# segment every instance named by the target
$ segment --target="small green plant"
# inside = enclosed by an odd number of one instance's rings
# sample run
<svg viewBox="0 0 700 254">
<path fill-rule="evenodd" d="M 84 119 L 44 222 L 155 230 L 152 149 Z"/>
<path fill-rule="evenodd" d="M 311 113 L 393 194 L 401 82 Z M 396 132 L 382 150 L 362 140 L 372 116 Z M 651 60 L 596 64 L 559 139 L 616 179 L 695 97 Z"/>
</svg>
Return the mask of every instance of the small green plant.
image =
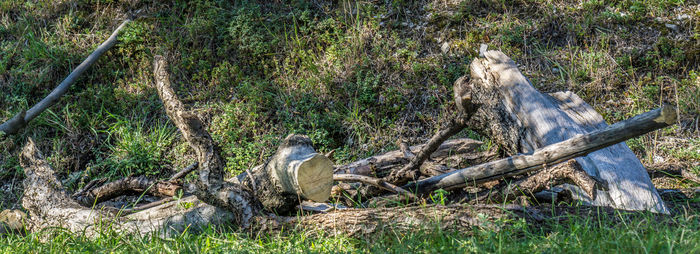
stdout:
<svg viewBox="0 0 700 254">
<path fill-rule="evenodd" d="M 439 189 L 434 191 L 430 194 L 430 198 L 433 203 L 442 205 L 446 205 L 446 204 L 448 200 L 447 196 L 451 193 L 443 189 Z"/>
</svg>

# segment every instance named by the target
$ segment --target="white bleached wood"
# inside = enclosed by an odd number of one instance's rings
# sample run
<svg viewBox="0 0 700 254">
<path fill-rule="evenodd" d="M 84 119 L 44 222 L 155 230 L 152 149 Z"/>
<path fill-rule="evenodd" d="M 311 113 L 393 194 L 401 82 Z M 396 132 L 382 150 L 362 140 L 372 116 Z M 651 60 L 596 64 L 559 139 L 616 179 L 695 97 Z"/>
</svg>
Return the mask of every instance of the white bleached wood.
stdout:
<svg viewBox="0 0 700 254">
<path fill-rule="evenodd" d="M 474 60 L 471 65 L 472 84 L 484 86 L 497 91 L 501 96 L 505 117 L 512 121 L 512 133 L 517 133 L 515 139 L 519 140 L 519 152 L 528 153 L 548 145 L 563 141 L 605 126 L 603 119 L 581 100 L 573 100 L 573 96 L 562 97 L 563 101 L 554 99 L 537 91 L 530 83 L 528 79 L 520 73 L 516 64 L 508 57 L 500 51 L 487 51 L 484 58 Z M 651 182 L 647 172 L 636 157 L 625 144 L 621 143 L 592 153 L 577 160 L 588 174 L 599 177 L 608 183 L 609 191 L 605 193 L 599 193 L 592 204 L 630 210 L 646 210 L 668 214 L 668 210 Z"/>
</svg>

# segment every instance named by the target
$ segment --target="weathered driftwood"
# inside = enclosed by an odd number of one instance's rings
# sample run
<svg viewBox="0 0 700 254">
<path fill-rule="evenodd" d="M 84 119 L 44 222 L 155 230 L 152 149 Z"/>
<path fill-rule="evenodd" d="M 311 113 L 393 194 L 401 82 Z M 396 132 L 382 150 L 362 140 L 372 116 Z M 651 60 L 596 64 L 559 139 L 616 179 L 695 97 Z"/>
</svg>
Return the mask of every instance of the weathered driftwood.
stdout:
<svg viewBox="0 0 700 254">
<path fill-rule="evenodd" d="M 379 155 L 374 156 L 360 160 L 344 165 L 336 167 L 335 174 L 352 174 L 372 176 L 375 175 L 385 175 L 392 170 L 405 164 L 409 161 L 401 150 L 395 150 Z M 448 140 L 441 144 L 430 156 L 431 160 L 439 161 L 454 155 L 463 155 L 473 153 L 477 153 L 477 148 L 484 144 L 480 141 L 467 138 L 457 138 L 459 139 Z M 410 152 L 414 154 L 423 149 L 424 145 L 410 146 Z M 427 166 L 426 170 L 432 170 L 439 165 L 434 164 L 428 165 L 422 165 Z"/>
<path fill-rule="evenodd" d="M 30 232 L 51 228 L 61 228 L 90 237 L 115 231 L 145 235 L 154 233 L 160 236 L 169 236 L 185 230 L 193 232 L 211 225 L 218 226 L 227 226 L 240 220 L 240 215 L 200 201 L 196 196 L 189 196 L 124 216 L 109 210 L 97 210 L 82 206 L 70 197 L 56 177 L 53 170 L 38 151 L 32 140 L 28 141 L 21 155 L 21 163 L 27 175 L 24 182 L 26 192 L 23 199 L 23 206 L 31 213 L 25 225 Z M 500 206 L 494 205 L 478 206 L 462 205 L 440 206 L 427 206 L 422 205 L 401 208 L 351 209 L 334 210 L 327 213 L 307 216 L 271 216 L 259 215 L 250 219 L 250 228 L 263 232 L 278 232 L 293 229 L 302 229 L 306 232 L 327 235 L 343 234 L 348 235 L 364 235 L 392 230 L 451 230 L 464 231 L 475 227 L 498 228 L 491 220 L 515 215 L 529 218 L 527 208 L 515 206 Z M 488 218 L 479 215 L 488 214 Z"/>
<path fill-rule="evenodd" d="M 548 165 L 553 165 L 582 156 L 628 139 L 675 123 L 675 115 L 673 107 L 668 104 L 660 108 L 641 114 L 627 120 L 613 124 L 603 129 L 582 135 L 538 149 L 531 153 L 518 155 L 463 169 L 438 176 L 425 179 L 403 186 L 404 189 L 415 190 L 419 193 L 425 193 L 438 189 L 443 189 L 447 190 L 462 187 L 468 184 L 476 184 L 506 177 L 518 175 L 540 169 Z"/>
<path fill-rule="evenodd" d="M 171 86 L 165 58 L 157 55 L 154 59 L 155 86 L 167 115 L 180 131 L 184 138 L 197 155 L 199 168 L 199 177 L 196 183 L 196 196 L 201 200 L 207 203 L 232 212 L 236 217 L 236 223 L 244 228 L 250 224 L 251 220 L 259 210 L 251 193 L 242 189 L 240 185 L 224 181 L 224 168 L 225 164 L 220 154 L 220 150 L 206 130 L 204 125 L 197 115 L 185 110 L 184 106 L 175 93 Z"/>
<path fill-rule="evenodd" d="M 197 155 L 199 166 L 199 176 L 196 195 L 201 200 L 213 205 L 229 210 L 238 216 L 239 225 L 246 227 L 255 213 L 259 212 L 256 204 L 260 203 L 269 210 L 283 213 L 300 203 L 299 198 L 307 198 L 317 201 L 325 201 L 329 196 L 332 183 L 332 162 L 323 155 L 315 153 L 307 136 L 291 135 L 284 140 L 276 153 L 262 170 L 258 170 L 250 175 L 251 182 L 255 183 L 257 190 L 253 193 L 244 190 L 242 185 L 223 180 L 223 174 L 224 163 L 218 147 L 214 142 L 201 121 L 196 115 L 186 111 L 171 87 L 165 59 L 160 56 L 156 56 L 154 62 L 156 86 L 159 95 L 164 104 L 167 115 L 173 121 Z"/>
<path fill-rule="evenodd" d="M 500 51 L 485 51 L 485 57 L 472 60 L 470 84 L 474 102 L 481 105 L 469 125 L 482 131 L 510 154 L 530 153 L 538 149 L 602 127 L 606 124 L 599 115 L 582 101 L 573 102 L 566 105 L 553 101 L 551 97 L 540 93 L 530 83 L 528 79 L 521 74 L 514 62 Z M 646 210 L 667 213 L 667 209 L 650 180 L 645 169 L 625 144 L 619 144 L 590 154 L 577 160 L 588 174 L 605 180 L 609 186 L 609 191 L 598 193 L 594 204 L 630 210 Z M 576 108 L 588 108 L 582 111 L 576 111 Z M 588 121 L 588 126 L 580 124 Z"/>
<path fill-rule="evenodd" d="M 14 134 L 23 128 L 32 120 L 49 107 L 55 104 L 68 90 L 73 83 L 91 66 L 96 62 L 98 58 L 114 45 L 117 41 L 117 35 L 132 19 L 126 19 L 110 36 L 108 39 L 99 46 L 77 67 L 47 96 L 28 110 L 20 112 L 11 119 L 0 125 L 0 133 Z"/>
</svg>

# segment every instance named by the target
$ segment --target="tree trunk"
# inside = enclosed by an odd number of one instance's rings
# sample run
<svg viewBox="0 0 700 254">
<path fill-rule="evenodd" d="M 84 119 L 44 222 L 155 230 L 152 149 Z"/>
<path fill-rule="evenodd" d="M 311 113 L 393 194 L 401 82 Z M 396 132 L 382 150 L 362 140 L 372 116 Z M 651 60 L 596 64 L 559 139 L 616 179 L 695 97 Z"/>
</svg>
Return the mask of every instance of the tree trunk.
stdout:
<svg viewBox="0 0 700 254">
<path fill-rule="evenodd" d="M 491 137 L 510 154 L 530 153 L 540 148 L 604 127 L 605 123 L 600 116 L 579 98 L 572 96 L 561 99 L 569 99 L 564 101 L 542 94 L 531 85 L 528 79 L 521 74 L 514 62 L 500 51 L 487 51 L 484 58 L 475 59 L 471 65 L 471 78 L 470 83 L 474 102 L 481 105 L 470 124 Z M 646 170 L 625 144 L 621 143 L 576 159 L 588 174 L 602 179 L 608 183 L 609 192 L 598 191 L 593 204 L 629 210 L 647 210 L 655 212 L 668 213 L 667 209 L 650 180 Z"/>
</svg>

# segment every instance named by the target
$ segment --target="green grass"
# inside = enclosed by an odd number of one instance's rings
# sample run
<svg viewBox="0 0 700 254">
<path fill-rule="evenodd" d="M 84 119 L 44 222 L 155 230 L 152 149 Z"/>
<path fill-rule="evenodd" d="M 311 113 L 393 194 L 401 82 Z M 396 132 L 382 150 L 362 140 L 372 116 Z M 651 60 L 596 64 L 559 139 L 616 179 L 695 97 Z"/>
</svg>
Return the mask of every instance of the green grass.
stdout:
<svg viewBox="0 0 700 254">
<path fill-rule="evenodd" d="M 165 115 L 153 86 L 152 59 L 157 53 L 167 56 L 175 90 L 185 103 L 205 120 L 214 139 L 221 145 L 229 174 L 237 174 L 274 152 L 274 147 L 289 133 L 308 134 L 319 152 L 335 151 L 334 160 L 339 164 L 395 148 L 397 137 L 407 137 L 417 143 L 424 141 L 453 113 L 452 82 L 468 72 L 468 65 L 482 42 L 511 56 L 537 88 L 545 92 L 572 90 L 599 111 L 608 122 L 616 122 L 668 102 L 679 107 L 679 125 L 628 141 L 646 167 L 653 166 L 656 156 L 700 172 L 698 152 L 698 116 L 700 112 L 700 24 L 697 3 L 679 0 L 551 1 L 536 0 L 396 1 L 383 2 L 229 1 L 207 0 L 179 1 L 32 1 L 2 0 L 0 6 L 0 120 L 5 120 L 39 101 L 112 32 L 128 12 L 141 9 L 146 16 L 126 26 L 117 44 L 83 75 L 59 103 L 33 121 L 23 132 L 0 140 L 0 208 L 18 207 L 23 172 L 17 156 L 27 137 L 33 137 L 58 173 L 72 190 L 96 177 L 116 178 L 137 173 L 162 178 L 194 161 L 194 154 Z M 441 232 L 383 236 L 381 241 L 343 237 L 311 239 L 302 232 L 284 236 L 252 237 L 234 233 L 191 234 L 172 240 L 109 235 L 93 241 L 65 233 L 42 245 L 35 236 L 3 238 L 0 251 L 19 250 L 42 252 L 64 248 L 81 251 L 118 249 L 129 253 L 141 250 L 197 252 L 209 245 L 251 252 L 300 250 L 341 252 L 373 248 L 382 251 L 420 246 L 438 251 L 510 251 L 575 252 L 591 250 L 628 250 L 634 252 L 698 251 L 692 241 L 698 239 L 693 217 L 675 215 L 668 224 L 646 223 L 643 218 L 621 225 L 579 217 L 543 230 L 515 223 L 498 232 L 479 231 L 463 234 Z M 468 130 L 462 134 L 482 139 L 490 147 L 491 141 Z"/>
<path fill-rule="evenodd" d="M 321 252 L 348 253 L 527 253 L 587 253 L 591 252 L 610 253 L 694 253 L 700 251 L 700 222 L 697 217 L 689 213 L 666 217 L 643 213 L 612 212 L 595 214 L 589 216 L 565 215 L 546 220 L 536 225 L 528 223 L 521 219 L 504 219 L 495 221 L 487 228 L 476 228 L 460 232 L 439 229 L 412 231 L 388 229 L 371 237 L 350 237 L 343 235 L 312 235 L 307 232 L 295 230 L 269 235 L 258 235 L 221 230 L 209 229 L 196 233 L 188 232 L 172 237 L 126 235 L 113 233 L 108 230 L 101 236 L 91 239 L 59 230 L 50 230 L 25 236 L 13 235 L 0 239 L 0 253 L 75 253 L 79 252 L 116 253 L 146 252 L 151 253 L 218 253 L 225 252 L 264 253 L 317 253 Z"/>
</svg>

